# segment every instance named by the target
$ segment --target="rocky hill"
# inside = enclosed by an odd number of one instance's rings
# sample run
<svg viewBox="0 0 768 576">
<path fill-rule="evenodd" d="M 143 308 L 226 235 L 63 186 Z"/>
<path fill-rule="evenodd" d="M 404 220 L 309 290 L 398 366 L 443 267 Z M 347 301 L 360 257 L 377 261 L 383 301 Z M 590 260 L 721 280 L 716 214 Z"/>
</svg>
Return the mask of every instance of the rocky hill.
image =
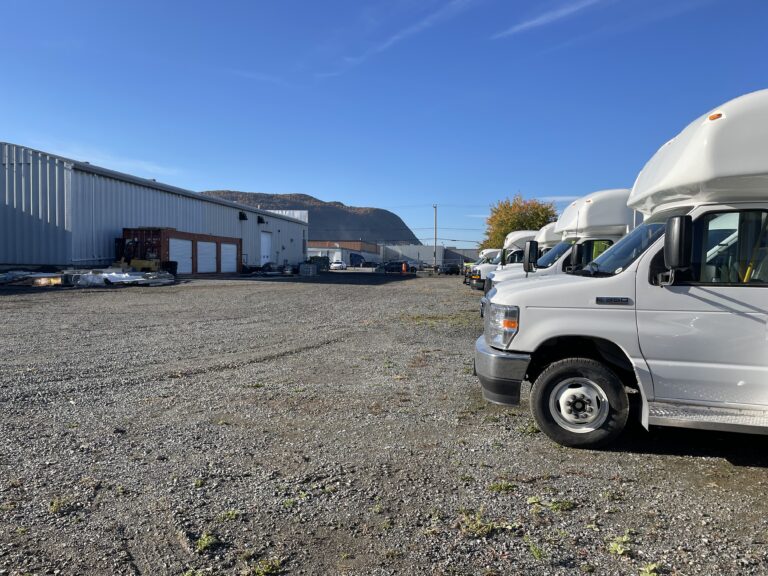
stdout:
<svg viewBox="0 0 768 576">
<path fill-rule="evenodd" d="M 309 240 L 361 240 L 375 243 L 382 242 L 389 244 L 421 244 L 416 237 L 399 216 L 389 211 L 376 208 L 347 206 L 339 202 L 325 202 L 308 195 L 298 194 L 276 194 L 252 193 L 224 190 L 202 192 L 202 194 L 263 209 L 288 210 L 309 210 Z"/>
</svg>

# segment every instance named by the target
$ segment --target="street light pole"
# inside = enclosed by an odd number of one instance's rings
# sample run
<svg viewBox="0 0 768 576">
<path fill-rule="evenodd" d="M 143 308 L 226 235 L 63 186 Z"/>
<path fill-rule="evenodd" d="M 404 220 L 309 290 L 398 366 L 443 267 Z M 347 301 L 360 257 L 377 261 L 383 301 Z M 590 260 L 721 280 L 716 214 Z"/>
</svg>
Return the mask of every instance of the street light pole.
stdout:
<svg viewBox="0 0 768 576">
<path fill-rule="evenodd" d="M 433 270 L 436 270 L 437 266 L 437 204 L 433 204 L 434 214 L 434 241 L 433 264 Z"/>
</svg>

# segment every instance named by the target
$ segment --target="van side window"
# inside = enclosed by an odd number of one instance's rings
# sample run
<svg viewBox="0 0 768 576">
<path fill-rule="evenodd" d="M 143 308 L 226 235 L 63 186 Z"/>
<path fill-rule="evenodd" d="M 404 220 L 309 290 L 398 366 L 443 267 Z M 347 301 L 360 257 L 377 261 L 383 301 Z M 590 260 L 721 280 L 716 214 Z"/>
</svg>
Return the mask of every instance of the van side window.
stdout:
<svg viewBox="0 0 768 576">
<path fill-rule="evenodd" d="M 748 285 L 768 285 L 768 211 L 752 210 L 713 213 L 701 217 L 694 223 L 693 240 L 693 255 L 690 282 L 700 284 Z"/>
</svg>

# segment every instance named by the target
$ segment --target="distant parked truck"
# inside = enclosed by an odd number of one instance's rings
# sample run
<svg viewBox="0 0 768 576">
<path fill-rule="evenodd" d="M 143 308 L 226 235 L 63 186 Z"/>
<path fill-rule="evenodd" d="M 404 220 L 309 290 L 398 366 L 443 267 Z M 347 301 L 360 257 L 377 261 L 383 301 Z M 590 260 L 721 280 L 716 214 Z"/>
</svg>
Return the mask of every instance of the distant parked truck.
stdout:
<svg viewBox="0 0 768 576">
<path fill-rule="evenodd" d="M 576 274 L 556 275 L 529 282 L 499 284 L 486 309 L 484 334 L 476 341 L 475 366 L 486 399 L 503 404 L 518 404 L 522 380 L 533 382 L 529 401 L 537 425 L 552 439 L 567 446 L 594 446 L 607 443 L 620 434 L 631 417 L 638 417 L 644 427 L 659 425 L 768 434 L 768 168 L 768 89 L 737 98 L 695 120 L 675 138 L 661 147 L 641 171 L 629 196 L 629 206 L 646 214 L 645 221 Z M 530 244 L 524 266 L 531 270 L 535 246 Z"/>
</svg>

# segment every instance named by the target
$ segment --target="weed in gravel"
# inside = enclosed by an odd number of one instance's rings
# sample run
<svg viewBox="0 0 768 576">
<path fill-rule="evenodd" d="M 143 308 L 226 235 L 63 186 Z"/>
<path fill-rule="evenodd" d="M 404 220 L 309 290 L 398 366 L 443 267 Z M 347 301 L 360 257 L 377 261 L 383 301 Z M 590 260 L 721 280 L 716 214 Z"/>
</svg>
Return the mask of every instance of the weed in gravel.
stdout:
<svg viewBox="0 0 768 576">
<path fill-rule="evenodd" d="M 1 504 L 0 505 L 0 511 L 11 511 L 15 509 L 16 507 L 16 503 L 11 501 L 8 501 Z"/>
<path fill-rule="evenodd" d="M 502 530 L 507 530 L 514 531 L 519 530 L 519 526 L 515 524 L 501 523 L 485 518 L 482 509 L 478 511 L 462 510 L 458 522 L 458 527 L 462 535 L 467 537 L 482 538 L 491 536 L 496 532 Z"/>
<path fill-rule="evenodd" d="M 546 504 L 549 509 L 555 512 L 563 512 L 572 510 L 576 507 L 576 503 L 572 501 L 568 500 L 553 500 Z"/>
<path fill-rule="evenodd" d="M 463 483 L 472 483 L 476 481 L 476 479 L 472 476 L 468 474 L 464 474 L 459 477 L 459 480 Z"/>
<path fill-rule="evenodd" d="M 204 553 L 209 551 L 221 544 L 221 542 L 216 535 L 210 532 L 204 532 L 200 537 L 195 544 L 195 550 L 199 553 Z"/>
<path fill-rule="evenodd" d="M 516 485 L 506 480 L 499 480 L 489 485 L 488 490 L 495 493 L 509 493 L 513 492 L 517 489 Z"/>
<path fill-rule="evenodd" d="M 207 481 L 203 478 L 199 477 L 194 480 L 194 488 L 199 489 L 205 486 L 206 482 Z"/>
<path fill-rule="evenodd" d="M 639 576 L 659 576 L 658 570 L 660 566 L 656 563 L 646 563 L 641 567 L 639 572 Z"/>
<path fill-rule="evenodd" d="M 588 574 L 594 573 L 596 571 L 595 567 L 591 564 L 587 563 L 583 563 L 580 567 L 580 571 L 583 573 Z"/>
<path fill-rule="evenodd" d="M 275 576 L 283 573 L 283 560 L 274 556 L 273 558 L 263 559 L 259 560 L 250 572 L 251 576 Z"/>
<path fill-rule="evenodd" d="M 618 490 L 609 490 L 601 493 L 601 497 L 611 502 L 620 502 L 625 500 L 626 496 L 624 493 Z"/>
<path fill-rule="evenodd" d="M 225 522 L 234 521 L 240 518 L 242 514 L 239 510 L 233 509 L 228 509 L 220 514 L 218 517 L 219 520 Z"/>
<path fill-rule="evenodd" d="M 49 502 L 49 512 L 56 515 L 61 515 L 65 514 L 69 512 L 71 508 L 71 504 L 67 499 L 60 497 L 56 497 Z"/>
<path fill-rule="evenodd" d="M 244 386 L 244 388 L 253 389 L 260 389 L 265 387 L 265 384 L 260 382 L 255 382 L 257 383 L 248 384 Z"/>
<path fill-rule="evenodd" d="M 631 538 L 628 530 L 624 535 L 614 537 L 607 542 L 608 546 L 608 551 L 611 555 L 622 556 L 627 556 L 631 555 Z"/>
<path fill-rule="evenodd" d="M 207 576 L 205 571 L 201 570 L 193 569 L 189 569 L 182 574 L 182 576 Z"/>
<path fill-rule="evenodd" d="M 289 509 L 293 508 L 297 503 L 297 500 L 294 498 L 287 498 L 283 500 L 282 505 L 284 508 Z"/>
<path fill-rule="evenodd" d="M 529 420 L 526 424 L 518 428 L 517 431 L 521 434 L 527 436 L 532 436 L 539 433 L 540 431 L 533 420 Z"/>
<path fill-rule="evenodd" d="M 544 500 L 537 496 L 532 496 L 527 499 L 527 504 L 532 505 L 532 512 L 539 513 L 544 508 L 548 509 L 548 510 L 559 513 L 572 510 L 576 507 L 576 503 L 569 500 L 559 500 L 555 499 L 549 500 Z"/>
<path fill-rule="evenodd" d="M 383 511 L 383 507 L 378 498 L 377 497 L 375 505 L 370 508 L 372 513 L 377 514 L 381 514 Z"/>
<path fill-rule="evenodd" d="M 19 535 L 24 535 L 28 533 L 29 532 L 28 528 L 24 527 L 18 527 L 15 529 L 15 533 Z"/>
<path fill-rule="evenodd" d="M 528 534 L 523 535 L 523 541 L 527 544 L 530 552 L 533 557 L 537 560 L 541 560 L 545 558 L 544 550 L 540 547 L 532 540 Z"/>
<path fill-rule="evenodd" d="M 8 484 L 10 488 L 20 488 L 23 484 L 23 480 L 21 479 L 13 479 Z"/>
</svg>

